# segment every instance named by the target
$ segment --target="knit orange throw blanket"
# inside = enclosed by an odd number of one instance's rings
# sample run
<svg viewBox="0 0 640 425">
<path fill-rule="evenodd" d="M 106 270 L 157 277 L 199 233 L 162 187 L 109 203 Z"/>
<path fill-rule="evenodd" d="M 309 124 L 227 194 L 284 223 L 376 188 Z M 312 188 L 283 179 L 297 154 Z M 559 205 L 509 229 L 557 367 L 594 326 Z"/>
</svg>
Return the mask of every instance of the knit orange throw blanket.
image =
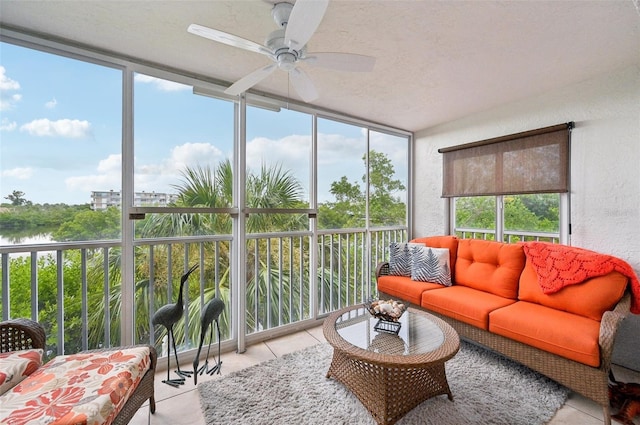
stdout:
<svg viewBox="0 0 640 425">
<path fill-rule="evenodd" d="M 542 242 L 526 242 L 522 244 L 525 254 L 530 261 L 538 276 L 538 281 L 544 293 L 548 294 L 556 292 L 568 285 L 580 283 L 590 278 L 607 274 L 615 270 L 629 278 L 631 283 L 632 298 L 630 311 L 635 314 L 640 314 L 640 282 L 634 270 L 627 262 L 615 257 L 580 248 Z"/>
</svg>

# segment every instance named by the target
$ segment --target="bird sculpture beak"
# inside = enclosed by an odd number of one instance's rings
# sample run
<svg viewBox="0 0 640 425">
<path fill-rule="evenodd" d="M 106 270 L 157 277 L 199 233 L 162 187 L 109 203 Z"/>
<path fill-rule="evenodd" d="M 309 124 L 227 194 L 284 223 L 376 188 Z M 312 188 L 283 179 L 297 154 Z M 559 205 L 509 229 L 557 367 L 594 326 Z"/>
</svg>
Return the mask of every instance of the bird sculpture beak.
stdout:
<svg viewBox="0 0 640 425">
<path fill-rule="evenodd" d="M 189 275 L 199 267 L 199 264 L 195 263 L 183 276 L 182 275 L 181 282 L 185 282 L 188 279 Z"/>
</svg>

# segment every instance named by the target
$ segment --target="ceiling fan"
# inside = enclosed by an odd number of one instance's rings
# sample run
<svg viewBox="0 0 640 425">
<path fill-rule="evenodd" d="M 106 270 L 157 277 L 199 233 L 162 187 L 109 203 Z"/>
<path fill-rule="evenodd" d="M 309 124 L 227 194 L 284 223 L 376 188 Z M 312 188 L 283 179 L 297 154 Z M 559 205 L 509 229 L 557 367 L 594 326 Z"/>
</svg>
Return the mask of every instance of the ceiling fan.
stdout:
<svg viewBox="0 0 640 425">
<path fill-rule="evenodd" d="M 274 62 L 258 69 L 242 78 L 226 89 L 225 93 L 232 95 L 239 95 L 266 78 L 278 68 L 289 73 L 291 83 L 294 89 L 305 102 L 310 102 L 318 97 L 318 93 L 311 79 L 298 65 L 302 62 L 312 65 L 341 71 L 360 72 L 369 72 L 374 68 L 375 58 L 356 54 L 331 52 L 317 53 L 307 53 L 306 45 L 316 30 L 325 13 L 329 0 L 296 0 L 294 4 L 286 1 L 275 3 L 272 9 L 272 16 L 279 28 L 268 35 L 264 45 L 225 32 L 191 23 L 187 32 L 222 43 L 267 56 Z"/>
</svg>

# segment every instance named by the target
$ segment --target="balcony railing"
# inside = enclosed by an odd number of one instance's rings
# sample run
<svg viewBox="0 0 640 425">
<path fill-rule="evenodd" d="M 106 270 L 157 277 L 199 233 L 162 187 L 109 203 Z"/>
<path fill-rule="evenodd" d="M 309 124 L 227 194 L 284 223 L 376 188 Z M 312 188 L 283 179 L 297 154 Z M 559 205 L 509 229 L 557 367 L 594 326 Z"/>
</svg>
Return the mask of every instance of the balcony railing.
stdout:
<svg viewBox="0 0 640 425">
<path fill-rule="evenodd" d="M 503 242 L 508 243 L 512 243 L 528 241 L 541 241 L 555 243 L 559 243 L 560 239 L 560 233 L 517 231 L 511 231 L 503 230 Z M 466 239 L 472 239 L 495 240 L 496 236 L 495 230 L 489 229 L 459 228 L 455 228 L 455 233 L 459 238 Z"/>
<path fill-rule="evenodd" d="M 368 231 L 361 229 L 325 230 L 318 232 L 315 238 L 311 232 L 299 232 L 252 234 L 246 236 L 246 282 L 242 282 L 246 299 L 245 334 L 255 334 L 321 316 L 342 307 L 363 302 L 376 294 L 374 273 L 377 263 L 387 259 L 389 242 L 406 240 L 407 232 L 405 227 L 388 227 Z M 94 241 L 86 242 L 0 246 L 2 319 L 29 317 L 42 323 L 46 328 L 48 355 L 71 353 L 87 349 L 121 345 L 120 324 L 122 306 L 121 245 L 118 241 Z M 151 319 L 158 308 L 167 303 L 176 301 L 180 276 L 192 265 L 198 263 L 200 268 L 189 278 L 184 294 L 185 314 L 174 330 L 181 351 L 190 350 L 200 339 L 200 310 L 209 299 L 217 296 L 225 301 L 226 311 L 220 317 L 222 340 L 233 339 L 232 302 L 238 294 L 233 294 L 234 268 L 231 262 L 234 241 L 230 235 L 169 238 L 139 239 L 134 242 L 134 338 L 137 343 L 152 343 L 166 353 L 166 330 L 151 325 Z M 316 240 L 315 250 L 310 249 Z"/>
</svg>

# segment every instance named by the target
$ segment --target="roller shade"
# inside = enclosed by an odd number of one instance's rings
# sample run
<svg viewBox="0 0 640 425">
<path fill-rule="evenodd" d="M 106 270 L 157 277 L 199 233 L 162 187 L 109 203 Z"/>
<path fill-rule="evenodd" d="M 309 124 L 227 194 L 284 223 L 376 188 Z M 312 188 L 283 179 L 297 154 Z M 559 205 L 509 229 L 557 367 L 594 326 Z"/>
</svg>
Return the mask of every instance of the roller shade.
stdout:
<svg viewBox="0 0 640 425">
<path fill-rule="evenodd" d="M 476 196 L 539 193 L 560 193 L 569 191 L 569 157 L 570 133 L 574 122 L 563 124 L 515 134 L 447 148 L 439 149 L 443 156 L 443 197 Z"/>
</svg>

